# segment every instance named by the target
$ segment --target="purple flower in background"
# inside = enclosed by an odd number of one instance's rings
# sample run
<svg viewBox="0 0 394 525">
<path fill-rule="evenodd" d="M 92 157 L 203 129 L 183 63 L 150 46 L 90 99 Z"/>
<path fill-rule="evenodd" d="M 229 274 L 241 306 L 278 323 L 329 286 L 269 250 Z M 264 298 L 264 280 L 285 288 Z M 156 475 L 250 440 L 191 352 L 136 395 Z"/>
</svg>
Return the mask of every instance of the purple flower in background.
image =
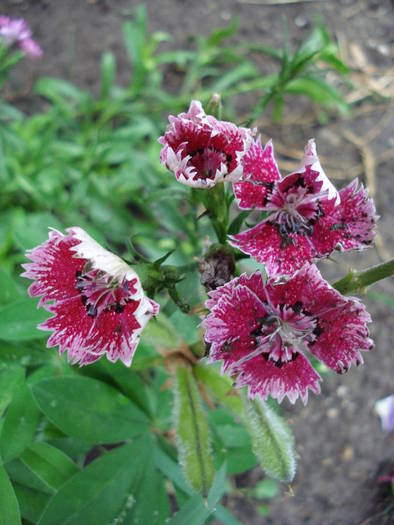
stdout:
<svg viewBox="0 0 394 525">
<path fill-rule="evenodd" d="M 389 432 L 394 432 L 394 394 L 379 400 L 375 404 L 375 409 L 378 415 L 380 416 L 382 429 Z"/>
<path fill-rule="evenodd" d="M 12 19 L 6 16 L 0 16 L 0 40 L 7 48 L 16 45 L 23 52 L 31 58 L 40 58 L 42 55 L 42 50 L 32 37 L 31 31 L 24 19 Z"/>
</svg>

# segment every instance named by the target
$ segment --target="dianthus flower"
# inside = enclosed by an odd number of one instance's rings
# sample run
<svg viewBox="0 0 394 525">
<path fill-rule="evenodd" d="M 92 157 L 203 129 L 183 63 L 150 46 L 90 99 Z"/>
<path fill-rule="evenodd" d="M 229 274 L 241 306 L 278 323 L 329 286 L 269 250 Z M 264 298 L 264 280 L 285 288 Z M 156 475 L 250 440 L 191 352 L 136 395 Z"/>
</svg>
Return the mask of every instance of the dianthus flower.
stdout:
<svg viewBox="0 0 394 525">
<path fill-rule="evenodd" d="M 304 157 L 299 168 L 294 173 L 282 178 L 278 169 L 273 152 L 273 146 L 270 141 L 263 150 L 260 141 L 255 141 L 243 159 L 244 173 L 244 180 L 233 184 L 234 192 L 240 208 L 261 210 L 267 213 L 263 221 L 251 228 L 231 237 L 230 244 L 264 264 L 270 276 L 291 275 L 305 263 L 328 256 L 334 249 L 344 250 L 363 249 L 372 243 L 375 234 L 374 228 L 377 217 L 372 199 L 368 198 L 368 191 L 355 180 L 338 192 L 328 179 L 319 162 L 314 141 L 310 140 L 305 149 Z"/>
<path fill-rule="evenodd" d="M 159 143 L 163 145 L 160 156 L 161 163 L 175 174 L 178 181 L 189 186 L 201 188 L 209 188 L 222 181 L 234 181 L 241 178 L 243 171 L 241 160 L 251 144 L 253 134 L 251 130 L 237 126 L 230 122 L 219 120 L 212 116 L 206 115 L 200 102 L 193 100 L 190 105 L 188 112 L 169 117 L 169 124 L 164 135 L 159 138 Z"/>
<path fill-rule="evenodd" d="M 223 360 L 222 371 L 235 377 L 235 387 L 248 386 L 249 397 L 259 395 L 264 400 L 269 395 L 281 402 L 286 395 L 293 404 L 299 395 L 306 404 L 309 389 L 316 393 L 320 391 L 320 375 L 314 370 L 305 354 L 306 350 L 336 372 L 345 373 L 353 363 L 359 366 L 363 361 L 360 351 L 371 350 L 372 344 L 366 324 L 372 320 L 358 299 L 344 297 L 323 279 L 316 266 L 307 264 L 288 281 L 279 282 L 270 279 L 265 285 L 261 274 L 257 272 L 249 276 L 245 274 L 210 292 L 206 307 L 211 311 L 202 323 L 206 329 L 205 340 L 210 346 L 209 362 Z"/>
<path fill-rule="evenodd" d="M 31 31 L 24 19 L 14 19 L 4 16 L 0 16 L 0 40 L 6 47 L 10 47 L 16 44 L 24 53 L 32 58 L 40 58 L 42 55 L 42 50 L 32 37 Z"/>
<path fill-rule="evenodd" d="M 47 342 L 48 347 L 59 346 L 60 355 L 68 349 L 68 358 L 73 364 L 79 362 L 80 366 L 92 363 L 105 354 L 110 361 L 114 362 L 120 359 L 126 366 L 130 365 L 144 327 L 151 317 L 158 314 L 159 305 L 145 296 L 138 275 L 123 260 L 103 248 L 79 227 L 67 228 L 67 236 L 55 230 L 51 230 L 47 241 L 25 254 L 33 262 L 22 265 L 26 270 L 23 276 L 34 280 L 29 289 L 30 297 L 42 296 L 38 306 L 42 306 L 55 315 L 39 325 L 40 329 L 53 331 Z"/>
</svg>

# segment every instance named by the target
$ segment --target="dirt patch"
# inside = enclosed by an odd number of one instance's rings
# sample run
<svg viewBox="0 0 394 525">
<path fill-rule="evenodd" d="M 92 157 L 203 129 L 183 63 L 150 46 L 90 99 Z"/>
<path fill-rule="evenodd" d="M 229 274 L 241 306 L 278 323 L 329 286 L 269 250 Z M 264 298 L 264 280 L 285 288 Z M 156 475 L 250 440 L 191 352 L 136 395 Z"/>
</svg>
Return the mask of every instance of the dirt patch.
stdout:
<svg viewBox="0 0 394 525">
<path fill-rule="evenodd" d="M 244 524 L 317 525 L 337 525 L 390 523 L 390 516 L 383 511 L 387 506 L 387 495 L 377 483 L 378 476 L 394 456 L 394 438 L 383 435 L 373 408 L 376 400 L 393 393 L 393 368 L 391 335 L 394 327 L 392 312 L 388 307 L 366 298 L 367 306 L 373 317 L 372 333 L 376 347 L 365 359 L 365 367 L 351 370 L 346 376 L 325 375 L 321 396 L 311 396 L 307 407 L 285 405 L 285 412 L 295 433 L 299 458 L 298 474 L 290 490 L 283 486 L 282 496 L 274 502 L 269 517 L 263 520 L 245 500 L 232 500 L 228 503 Z M 237 39 L 260 41 L 269 46 L 281 46 L 283 15 L 287 18 L 291 42 L 297 42 L 309 32 L 315 15 L 319 14 L 347 51 L 350 62 L 357 59 L 350 51 L 353 43 L 361 50 L 371 74 L 377 81 L 386 76 L 391 64 L 392 13 L 390 1 L 354 1 L 300 2 L 285 6 L 268 6 L 258 0 L 180 1 L 147 1 L 150 29 L 169 32 L 175 41 L 170 45 L 185 45 L 188 35 L 200 32 L 207 34 L 214 28 L 226 24 L 236 15 L 240 20 L 240 30 Z M 393 121 L 389 103 L 364 103 L 356 108 L 351 119 L 336 118 L 322 127 L 312 126 L 311 106 L 297 101 L 281 125 L 272 126 L 266 117 L 260 124 L 264 134 L 275 139 L 284 172 L 297 164 L 295 155 L 288 154 L 293 150 L 301 152 L 306 140 L 314 135 L 327 172 L 341 187 L 356 175 L 374 189 L 377 210 L 380 215 L 378 247 L 360 254 L 337 257 L 338 264 L 328 262 L 320 265 L 324 274 L 331 278 L 340 277 L 352 265 L 362 268 L 393 255 L 392 220 L 394 208 L 392 176 Z M 97 89 L 101 53 L 110 49 L 116 54 L 118 82 L 125 85 L 132 74 L 122 43 L 121 24 L 138 2 L 127 0 L 112 2 L 103 0 L 35 1 L 2 1 L 2 11 L 12 16 L 22 16 L 27 19 L 45 53 L 43 61 L 28 64 L 16 77 L 9 93 L 24 110 L 32 111 L 37 103 L 31 93 L 34 78 L 45 75 L 68 79 L 82 87 Z M 393 280 L 379 284 L 373 289 L 394 295 Z M 365 170 L 366 151 L 375 164 L 375 170 Z M 238 110 L 242 112 L 251 101 L 246 97 Z M 262 74 L 273 66 L 261 62 Z M 256 471 L 250 474 L 250 480 L 256 479 Z"/>
</svg>

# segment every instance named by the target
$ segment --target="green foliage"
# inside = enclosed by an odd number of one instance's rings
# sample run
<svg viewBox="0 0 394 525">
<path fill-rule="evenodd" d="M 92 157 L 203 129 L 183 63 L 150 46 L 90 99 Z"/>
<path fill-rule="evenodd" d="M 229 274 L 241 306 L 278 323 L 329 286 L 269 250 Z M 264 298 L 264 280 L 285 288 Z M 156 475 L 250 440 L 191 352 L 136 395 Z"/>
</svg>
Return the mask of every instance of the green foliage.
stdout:
<svg viewBox="0 0 394 525">
<path fill-rule="evenodd" d="M 129 400 L 119 392 L 104 383 L 94 379 L 70 376 L 45 379 L 33 385 L 33 394 L 38 406 L 51 422 L 66 434 L 70 436 L 94 443 L 114 443 L 122 441 L 140 434 L 147 430 L 149 422 L 145 415 Z"/>
<path fill-rule="evenodd" d="M 2 466 L 0 466 L 0 507 L 1 511 L 0 516 L 0 525 L 20 525 L 21 521 L 19 513 L 19 507 L 17 499 L 15 495 L 14 489 L 8 477 L 6 472 Z"/>
<path fill-rule="evenodd" d="M 266 473 L 273 478 L 283 481 L 292 481 L 294 477 L 296 468 L 294 445 L 294 439 L 290 430 L 281 417 L 272 410 L 267 404 L 256 398 L 253 404 L 244 398 L 245 408 L 245 416 L 244 421 L 250 433 L 252 439 L 254 452 L 259 459 L 261 466 Z"/>
<path fill-rule="evenodd" d="M 179 366 L 176 371 L 174 387 L 174 410 L 175 430 L 176 430 L 179 461 L 186 478 L 190 484 L 197 492 L 202 492 L 206 497 L 213 480 L 214 474 L 213 462 L 210 454 L 211 450 L 209 430 L 207 420 L 201 405 L 197 388 L 191 371 L 188 367 Z"/>
</svg>

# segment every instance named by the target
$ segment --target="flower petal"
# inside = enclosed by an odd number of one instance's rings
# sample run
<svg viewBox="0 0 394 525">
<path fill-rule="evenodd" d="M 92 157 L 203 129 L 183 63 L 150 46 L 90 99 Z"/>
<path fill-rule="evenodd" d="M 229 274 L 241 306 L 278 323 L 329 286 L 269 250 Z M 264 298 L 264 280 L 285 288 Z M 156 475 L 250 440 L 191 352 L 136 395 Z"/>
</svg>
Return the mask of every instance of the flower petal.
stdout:
<svg viewBox="0 0 394 525">
<path fill-rule="evenodd" d="M 250 289 L 243 285 L 237 285 L 231 293 L 223 295 L 208 317 L 202 323 L 206 330 L 205 338 L 208 343 L 214 343 L 218 344 L 238 339 L 248 338 L 251 331 L 258 326 L 257 319 L 266 315 L 266 309 L 261 301 Z"/>
<path fill-rule="evenodd" d="M 75 276 L 77 271 L 81 271 L 87 260 L 75 257 L 75 255 L 71 250 L 78 241 L 69 236 L 65 237 L 62 233 L 52 229 L 49 233 L 49 239 L 41 245 L 33 249 L 26 252 L 26 256 L 33 262 L 22 264 L 25 271 L 21 276 L 35 280 L 30 286 L 28 292 L 31 297 L 35 297 L 42 296 L 38 306 L 52 300 L 60 301 L 78 295 L 75 285 Z"/>
<path fill-rule="evenodd" d="M 316 145 L 314 139 L 310 139 L 307 144 L 304 150 L 304 155 L 299 167 L 296 171 L 298 173 L 303 172 L 308 165 L 315 171 L 319 173 L 317 180 L 322 183 L 321 191 L 328 191 L 328 195 L 330 199 L 335 199 L 336 204 L 339 204 L 340 200 L 340 196 L 335 186 L 331 183 L 329 179 L 325 173 L 320 163 L 317 153 Z"/>
<path fill-rule="evenodd" d="M 319 382 L 321 379 L 319 375 L 313 368 L 306 357 L 301 353 L 295 353 L 292 360 L 281 364 L 279 368 L 274 361 L 266 358 L 266 355 L 262 354 L 243 363 L 239 370 L 239 374 L 236 380 L 236 387 L 249 386 L 248 392 L 250 397 L 254 397 L 258 394 L 264 401 L 269 395 L 281 403 L 286 395 L 292 404 L 300 397 L 305 405 L 308 398 L 308 388 L 316 394 L 320 394 L 320 387 Z"/>
<path fill-rule="evenodd" d="M 255 141 L 254 141 L 242 160 L 244 179 L 233 184 L 233 189 L 239 208 L 244 209 L 264 209 L 267 202 L 267 198 L 272 188 L 272 183 L 281 178 L 277 164 L 274 157 L 273 144 L 270 140 L 263 149 L 261 142 L 261 136 Z"/>
<path fill-rule="evenodd" d="M 262 222 L 254 227 L 236 235 L 230 237 L 229 243 L 243 252 L 253 257 L 259 262 L 264 264 L 269 275 L 273 277 L 287 274 L 290 275 L 296 271 L 307 261 L 311 261 L 315 255 L 315 251 L 307 236 L 300 234 L 288 234 L 286 239 L 281 237 L 276 226 L 267 222 Z"/>
<path fill-rule="evenodd" d="M 271 298 L 277 303 L 292 305 L 297 304 L 316 319 L 316 327 L 314 331 L 315 339 L 306 343 L 309 351 L 328 366 L 338 373 L 346 372 L 353 363 L 357 365 L 364 363 L 360 351 L 369 351 L 373 346 L 367 326 L 371 319 L 363 304 L 358 299 L 343 296 L 326 282 L 315 265 L 306 265 L 290 280 L 283 283 L 275 284 L 272 280 L 267 286 L 267 290 Z"/>
<path fill-rule="evenodd" d="M 370 246 L 373 241 L 375 234 L 375 227 L 377 219 L 375 207 L 372 199 L 368 197 L 368 192 L 362 185 L 358 186 L 358 180 L 356 179 L 340 191 L 341 200 L 340 204 L 330 209 L 324 209 L 324 215 L 320 220 L 316 222 L 311 240 L 315 248 L 318 257 L 325 257 L 335 249 L 346 250 L 356 249 L 361 250 Z"/>
</svg>

